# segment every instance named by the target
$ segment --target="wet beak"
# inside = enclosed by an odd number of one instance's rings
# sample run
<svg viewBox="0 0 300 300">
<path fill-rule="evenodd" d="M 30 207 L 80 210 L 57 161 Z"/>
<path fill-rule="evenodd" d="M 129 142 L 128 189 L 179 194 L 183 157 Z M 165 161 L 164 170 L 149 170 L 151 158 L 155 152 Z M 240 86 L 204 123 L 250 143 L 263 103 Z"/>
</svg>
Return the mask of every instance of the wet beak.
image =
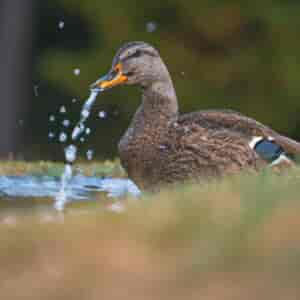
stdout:
<svg viewBox="0 0 300 300">
<path fill-rule="evenodd" d="M 104 76 L 99 79 L 93 84 L 90 86 L 91 90 L 97 90 L 97 89 L 101 90 L 105 90 L 112 87 L 125 83 L 127 80 L 127 76 L 125 76 L 122 72 L 122 67 L 120 63 L 118 63 L 108 74 Z"/>
</svg>

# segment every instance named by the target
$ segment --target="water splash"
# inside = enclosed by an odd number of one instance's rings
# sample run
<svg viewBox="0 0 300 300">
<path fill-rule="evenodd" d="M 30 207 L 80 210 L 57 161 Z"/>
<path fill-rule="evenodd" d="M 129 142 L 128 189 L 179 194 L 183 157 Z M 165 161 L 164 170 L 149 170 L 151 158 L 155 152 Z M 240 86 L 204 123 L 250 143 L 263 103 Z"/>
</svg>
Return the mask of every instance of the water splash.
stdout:
<svg viewBox="0 0 300 300">
<path fill-rule="evenodd" d="M 55 198 L 55 202 L 54 206 L 57 210 L 62 211 L 64 208 L 68 200 L 67 194 L 67 190 L 69 187 L 69 182 L 71 181 L 73 172 L 72 169 L 71 163 L 73 163 L 76 159 L 77 148 L 73 145 L 70 145 L 65 148 L 65 158 L 68 163 L 65 166 L 65 167 L 64 171 L 61 177 L 61 184 L 60 189 L 58 193 Z"/>
<path fill-rule="evenodd" d="M 61 186 L 59 191 L 55 198 L 55 202 L 54 207 L 58 210 L 63 210 L 66 203 L 67 203 L 68 199 L 67 195 L 68 193 L 69 184 L 72 178 L 72 168 L 71 164 L 76 160 L 76 155 L 77 149 L 74 145 L 70 145 L 65 148 L 65 158 L 67 162 L 63 173 L 61 177 Z M 73 130 L 72 135 L 72 140 L 77 140 L 81 133 L 85 131 L 85 126 L 84 124 L 90 114 L 91 109 L 95 101 L 97 96 L 100 91 L 99 89 L 95 90 L 92 90 L 89 97 L 84 104 L 80 114 L 80 119 L 79 121 Z M 62 132 L 59 139 L 64 141 L 68 138 L 65 133 Z M 92 159 L 94 153 L 89 150 L 87 155 L 88 159 Z M 63 133 L 66 137 L 63 139 L 61 138 Z"/>
<path fill-rule="evenodd" d="M 89 149 L 86 153 L 87 158 L 88 160 L 92 160 L 93 159 L 94 151 L 91 149 Z"/>
<path fill-rule="evenodd" d="M 76 140 L 81 133 L 85 130 L 85 127 L 83 123 L 78 123 L 74 129 L 72 133 L 72 140 Z"/>
<path fill-rule="evenodd" d="M 84 109 L 84 111 L 83 109 L 81 113 L 82 115 L 86 120 L 89 116 L 90 114 L 90 111 L 86 109 Z"/>
<path fill-rule="evenodd" d="M 77 147 L 74 145 L 70 145 L 65 148 L 65 158 L 67 162 L 72 163 L 76 160 L 77 152 Z"/>
<path fill-rule="evenodd" d="M 70 164 L 66 164 L 65 167 L 64 171 L 61 177 L 61 184 L 60 189 L 58 193 L 55 198 L 54 208 L 58 210 L 58 211 L 62 211 L 64 208 L 68 200 L 67 196 L 67 192 L 68 184 L 72 178 L 72 168 Z"/>
<path fill-rule="evenodd" d="M 129 179 L 119 178 L 102 178 L 91 176 L 91 177 L 82 175 L 77 172 L 73 176 L 68 183 L 68 188 L 66 188 L 65 193 L 68 202 L 87 200 L 93 201 L 92 196 L 94 192 L 106 192 L 109 198 L 117 198 L 129 195 L 134 198 L 139 197 L 141 193 L 137 186 Z M 0 176 L 0 191 L 1 195 L 10 199 L 21 198 L 58 198 L 58 195 L 61 190 L 61 182 L 57 177 L 47 176 Z"/>
<path fill-rule="evenodd" d="M 84 131 L 85 130 L 85 126 L 84 124 L 88 117 L 89 117 L 91 109 L 93 105 L 100 90 L 96 89 L 98 90 L 92 90 L 89 97 L 84 104 L 80 114 L 80 119 L 76 126 L 75 127 L 72 133 L 72 140 L 76 140 Z"/>
</svg>

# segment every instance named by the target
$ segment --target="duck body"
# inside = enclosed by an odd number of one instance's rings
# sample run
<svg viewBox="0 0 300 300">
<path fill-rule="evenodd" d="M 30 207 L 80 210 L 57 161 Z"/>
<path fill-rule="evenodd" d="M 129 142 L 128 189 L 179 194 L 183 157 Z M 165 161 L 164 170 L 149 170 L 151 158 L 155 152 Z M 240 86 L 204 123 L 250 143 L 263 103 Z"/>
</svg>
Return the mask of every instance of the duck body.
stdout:
<svg viewBox="0 0 300 300">
<path fill-rule="evenodd" d="M 228 110 L 211 110 L 195 112 L 181 115 L 178 109 L 178 104 L 175 90 L 169 73 L 158 53 L 152 46 L 142 42 L 134 42 L 125 45 L 117 53 L 114 59 L 112 68 L 107 76 L 109 80 L 100 79 L 92 86 L 110 87 L 120 83 L 139 85 L 142 89 L 142 102 L 135 114 L 129 127 L 121 139 L 118 147 L 121 162 L 130 177 L 142 188 L 154 188 L 159 187 L 163 184 L 191 180 L 205 180 L 239 172 L 244 169 L 257 170 L 267 166 L 290 166 L 294 165 L 292 157 L 300 153 L 300 143 L 279 134 L 270 128 L 254 120 L 234 111 Z"/>
<path fill-rule="evenodd" d="M 172 114 L 166 114 L 170 109 L 159 109 L 158 105 L 152 107 L 152 110 L 143 103 L 137 111 L 130 126 L 119 142 L 119 153 L 122 164 L 129 176 L 142 188 L 158 187 L 163 184 L 197 179 L 204 180 L 223 176 L 227 174 L 233 174 L 244 169 L 258 170 L 269 165 L 249 144 L 254 136 L 276 136 L 275 132 L 259 123 L 236 112 L 228 110 L 209 110 L 180 115 L 176 112 Z M 152 100 L 156 96 L 152 95 Z"/>
</svg>

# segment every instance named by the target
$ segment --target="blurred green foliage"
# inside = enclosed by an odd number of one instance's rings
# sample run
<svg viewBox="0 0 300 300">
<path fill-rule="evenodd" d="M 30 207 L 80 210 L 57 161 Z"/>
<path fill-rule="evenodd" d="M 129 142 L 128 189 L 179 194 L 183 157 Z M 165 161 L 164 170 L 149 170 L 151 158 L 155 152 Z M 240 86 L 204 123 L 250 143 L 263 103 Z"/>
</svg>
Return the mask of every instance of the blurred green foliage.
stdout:
<svg viewBox="0 0 300 300">
<path fill-rule="evenodd" d="M 37 33 L 34 64 L 34 72 L 35 84 L 39 84 L 39 96 L 32 98 L 33 104 L 28 128 L 35 136 L 24 154 L 35 153 L 35 157 L 57 159 L 63 156 L 59 143 L 49 146 L 48 133 L 49 128 L 48 115 L 57 111 L 60 105 L 65 104 L 72 120 L 76 122 L 82 101 L 72 104 L 72 97 L 84 100 L 88 95 L 88 88 L 91 83 L 108 70 L 116 50 L 125 42 L 135 40 L 142 40 L 155 45 L 159 50 L 171 73 L 177 92 L 182 112 L 211 108 L 229 108 L 237 110 L 271 126 L 281 132 L 300 139 L 300 64 L 300 41 L 299 37 L 300 19 L 300 2 L 295 0 L 253 1 L 230 1 L 168 0 L 164 1 L 126 0 L 105 1 L 91 0 L 57 0 L 53 1 L 39 1 L 37 10 L 38 20 L 35 27 Z M 115 157 L 118 140 L 127 127 L 130 120 L 139 103 L 139 90 L 132 87 L 119 87 L 99 96 L 95 111 L 104 109 L 108 111 L 108 118 L 100 121 L 94 112 L 89 125 L 93 130 L 86 147 L 95 146 L 97 158 Z M 154 32 L 147 32 L 146 27 L 148 22 L 153 22 L 158 26 Z M 81 68 L 80 76 L 75 76 L 72 71 L 76 68 Z M 63 29 L 58 29 L 58 24 L 61 19 L 66 24 Z M 44 145 L 41 152 L 40 144 Z"/>
</svg>

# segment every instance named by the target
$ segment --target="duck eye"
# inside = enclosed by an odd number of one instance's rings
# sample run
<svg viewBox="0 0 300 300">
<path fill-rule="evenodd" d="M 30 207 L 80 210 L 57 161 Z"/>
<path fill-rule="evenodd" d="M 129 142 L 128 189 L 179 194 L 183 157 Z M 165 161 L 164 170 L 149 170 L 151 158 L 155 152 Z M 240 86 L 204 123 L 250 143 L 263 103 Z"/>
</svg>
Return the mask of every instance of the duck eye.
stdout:
<svg viewBox="0 0 300 300">
<path fill-rule="evenodd" d="M 141 56 L 142 52 L 139 50 L 135 50 L 137 51 L 133 54 L 135 56 L 133 57 L 137 57 Z"/>
<path fill-rule="evenodd" d="M 124 75 L 128 77 L 132 76 L 133 74 L 134 76 L 134 72 L 130 71 L 128 73 L 127 71 Z"/>
<path fill-rule="evenodd" d="M 114 68 L 113 71 L 112 69 L 109 75 L 109 79 L 113 79 L 114 78 L 118 75 L 119 71 L 119 69 L 118 68 Z"/>
</svg>

